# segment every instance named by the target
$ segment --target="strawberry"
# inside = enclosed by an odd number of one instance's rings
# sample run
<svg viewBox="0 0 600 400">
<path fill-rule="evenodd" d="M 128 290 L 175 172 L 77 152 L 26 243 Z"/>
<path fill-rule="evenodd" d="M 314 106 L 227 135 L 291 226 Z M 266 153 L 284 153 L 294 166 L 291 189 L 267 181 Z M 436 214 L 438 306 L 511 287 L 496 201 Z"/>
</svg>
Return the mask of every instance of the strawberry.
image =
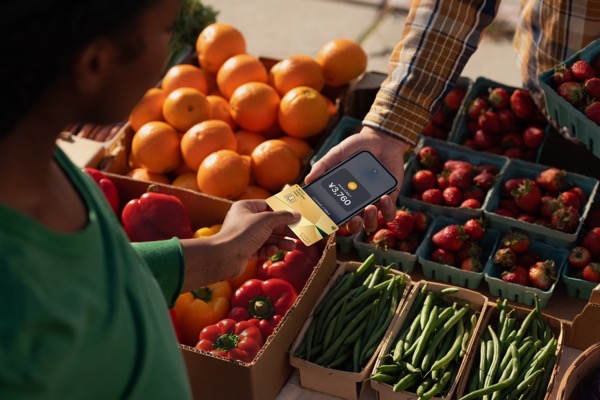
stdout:
<svg viewBox="0 0 600 400">
<path fill-rule="evenodd" d="M 485 229 L 483 225 L 483 219 L 471 218 L 464 223 L 463 226 L 465 232 L 469 238 L 474 241 L 478 241 L 482 239 L 485 232 Z"/>
<path fill-rule="evenodd" d="M 412 232 L 414 228 L 414 218 L 411 212 L 407 210 L 403 209 L 398 209 L 393 220 L 386 223 L 388 229 L 393 232 L 396 236 L 398 240 L 403 240 L 407 238 Z"/>
<path fill-rule="evenodd" d="M 441 165 L 441 159 L 436 149 L 430 146 L 424 146 L 419 150 L 418 154 L 418 158 L 420 165 L 424 168 L 429 170 L 436 171 L 440 169 Z"/>
<path fill-rule="evenodd" d="M 565 207 L 572 207 L 579 211 L 581 210 L 581 204 L 579 196 L 577 194 L 570 191 L 560 192 L 558 199 Z"/>
<path fill-rule="evenodd" d="M 506 209 L 500 208 L 498 208 L 493 211 L 493 212 L 498 215 L 506 217 L 513 218 L 513 216 L 514 214 L 510 211 Z"/>
<path fill-rule="evenodd" d="M 345 224 L 341 226 L 340 225 L 338 229 L 335 233 L 336 236 L 344 237 L 351 236 L 351 233 L 347 227 L 347 225 Z"/>
<path fill-rule="evenodd" d="M 507 131 L 516 129 L 518 124 L 517 122 L 518 120 L 516 114 L 509 108 L 500 110 L 496 112 L 500 125 L 502 131 Z"/>
<path fill-rule="evenodd" d="M 572 207 L 562 207 L 552 212 L 551 223 L 552 228 L 563 232 L 570 233 L 575 231 L 578 225 L 580 216 L 579 211 Z"/>
<path fill-rule="evenodd" d="M 565 82 L 570 81 L 573 79 L 571 71 L 566 65 L 559 65 L 554 68 L 554 71 L 552 76 L 552 80 L 555 86 L 556 87 Z"/>
<path fill-rule="evenodd" d="M 554 167 L 550 167 L 540 172 L 536 178 L 536 183 L 542 188 L 548 191 L 553 192 L 558 192 L 564 189 L 566 182 L 566 172 Z"/>
<path fill-rule="evenodd" d="M 577 246 L 572 248 L 569 252 L 568 257 L 568 262 L 570 266 L 576 269 L 582 269 L 588 264 L 592 261 L 592 256 L 590 252 L 586 247 L 582 246 Z"/>
<path fill-rule="evenodd" d="M 470 187 L 472 179 L 471 176 L 471 171 L 464 168 L 459 168 L 452 170 L 448 177 L 450 187 L 456 187 L 462 189 L 466 189 Z"/>
<path fill-rule="evenodd" d="M 432 238 L 433 243 L 438 247 L 450 251 L 458 251 L 462 246 L 465 241 L 469 237 L 465 234 L 464 229 L 461 225 L 457 224 L 453 224 L 445 227 L 440 230 L 433 235 Z"/>
<path fill-rule="evenodd" d="M 524 144 L 522 134 L 512 131 L 505 133 L 502 137 L 501 142 L 501 146 L 505 149 L 516 148 L 520 148 L 524 147 Z"/>
<path fill-rule="evenodd" d="M 414 254 L 420 243 L 420 238 L 413 233 L 413 234 L 409 235 L 406 239 L 400 240 L 397 243 L 396 250 L 404 252 Z"/>
<path fill-rule="evenodd" d="M 435 112 L 433 114 L 431 120 L 433 123 L 434 127 L 437 126 L 439 127 L 444 126 L 446 120 L 445 113 L 443 109 L 444 108 L 440 108 Z"/>
<path fill-rule="evenodd" d="M 582 188 L 575 186 L 571 188 L 568 191 L 576 194 L 580 201 L 580 203 L 582 207 L 586 204 L 587 200 L 587 197 L 585 193 Z"/>
<path fill-rule="evenodd" d="M 500 199 L 499 204 L 499 208 L 504 209 L 508 211 L 513 215 L 517 215 L 520 211 L 513 199 Z"/>
<path fill-rule="evenodd" d="M 467 258 L 472 257 L 479 258 L 482 253 L 482 249 L 480 245 L 476 242 L 471 240 L 466 240 L 463 245 L 455 254 L 458 261 L 461 262 Z"/>
<path fill-rule="evenodd" d="M 585 267 L 584 268 L 582 272 L 582 278 L 587 281 L 599 283 L 600 281 L 600 263 L 598 263 L 594 262 L 589 264 Z"/>
<path fill-rule="evenodd" d="M 388 229 L 384 228 L 376 231 L 373 235 L 373 244 L 379 249 L 381 249 L 386 252 L 388 248 L 395 248 L 397 243 L 397 239 L 395 233 Z"/>
<path fill-rule="evenodd" d="M 570 68 L 574 80 L 579 82 L 583 82 L 588 79 L 594 78 L 596 75 L 594 68 L 586 61 L 580 60 L 572 64 Z"/>
<path fill-rule="evenodd" d="M 481 208 L 482 205 L 480 201 L 474 198 L 468 198 L 463 201 L 459 207 L 460 208 L 466 208 L 477 209 Z"/>
<path fill-rule="evenodd" d="M 494 89 L 490 88 L 489 94 L 487 99 L 492 108 L 497 109 L 495 110 L 506 109 L 510 104 L 510 95 L 508 91 L 504 88 L 500 87 L 495 87 Z"/>
<path fill-rule="evenodd" d="M 491 110 L 487 110 L 481 114 L 478 118 L 478 123 L 480 128 L 485 131 L 493 133 L 498 133 L 501 131 L 501 127 L 499 119 L 495 112 Z"/>
<path fill-rule="evenodd" d="M 443 103 L 448 109 L 452 111 L 457 112 L 466 94 L 466 90 L 464 88 L 456 86 L 448 92 L 444 98 Z"/>
<path fill-rule="evenodd" d="M 582 240 L 582 245 L 588 249 L 592 255 L 592 256 L 597 258 L 600 257 L 600 227 L 595 227 L 586 233 Z"/>
<path fill-rule="evenodd" d="M 536 213 L 539 209 L 540 204 L 542 195 L 540 190 L 536 183 L 530 179 L 526 178 L 521 183 L 517 188 L 511 192 L 517 206 L 522 210 L 527 212 Z"/>
<path fill-rule="evenodd" d="M 450 186 L 442 191 L 443 203 L 445 205 L 455 207 L 459 205 L 463 201 L 463 196 L 461 191 L 458 187 Z"/>
<path fill-rule="evenodd" d="M 584 109 L 584 113 L 589 119 L 598 124 L 600 124 L 600 101 L 594 101 Z"/>
<path fill-rule="evenodd" d="M 554 211 L 563 206 L 563 203 L 558 199 L 551 196 L 543 196 L 541 200 L 540 211 L 540 216 L 547 218 L 551 218 Z"/>
<path fill-rule="evenodd" d="M 531 214 L 526 213 L 522 213 L 518 215 L 517 215 L 516 219 L 523 222 L 531 223 L 535 223 L 536 219 L 537 220 L 536 216 Z"/>
<path fill-rule="evenodd" d="M 463 196 L 463 199 L 474 199 L 480 202 L 483 202 L 485 195 L 485 193 L 483 189 L 476 186 L 472 186 L 467 189 L 466 189 L 462 192 Z"/>
<path fill-rule="evenodd" d="M 549 290 L 558 277 L 558 274 L 554 260 L 547 260 L 543 261 L 539 261 L 532 265 L 529 269 L 528 275 L 530 283 L 532 286 L 545 291 Z"/>
<path fill-rule="evenodd" d="M 479 273 L 483 271 L 483 266 L 482 264 L 477 258 L 473 257 L 469 257 L 461 262 L 460 267 L 461 270 Z"/>
<path fill-rule="evenodd" d="M 479 147 L 473 139 L 466 139 L 462 144 L 462 146 L 469 148 L 473 150 L 477 150 L 481 149 Z"/>
<path fill-rule="evenodd" d="M 436 180 L 437 186 L 440 190 L 444 190 L 446 188 L 450 186 L 448 176 L 450 172 L 446 170 L 445 170 L 441 173 L 436 175 Z"/>
<path fill-rule="evenodd" d="M 421 193 L 425 192 L 426 190 L 434 188 L 436 184 L 435 174 L 431 171 L 427 169 L 423 169 L 415 172 L 412 178 L 412 184 L 413 188 L 416 192 Z"/>
<path fill-rule="evenodd" d="M 465 169 L 471 172 L 474 168 L 473 164 L 467 161 L 453 159 L 449 159 L 444 162 L 443 168 L 451 172 L 457 169 Z"/>
<path fill-rule="evenodd" d="M 376 231 L 377 230 L 386 228 L 386 222 L 381 211 L 382 210 L 378 210 Z"/>
<path fill-rule="evenodd" d="M 456 259 L 453 253 L 447 250 L 440 248 L 436 248 L 431 254 L 431 261 L 452 266 L 456 265 Z"/>
<path fill-rule="evenodd" d="M 523 142 L 526 147 L 532 149 L 537 149 L 542 143 L 544 139 L 545 135 L 543 130 L 538 127 L 530 126 L 523 131 L 522 136 Z"/>
<path fill-rule="evenodd" d="M 538 261 L 540 260 L 540 255 L 536 252 L 531 251 L 527 251 L 523 253 L 518 255 L 517 256 L 516 264 L 528 268 L 530 267 Z"/>
<path fill-rule="evenodd" d="M 425 212 L 421 211 L 415 211 L 414 213 L 413 211 L 414 227 L 414 231 L 418 233 L 424 233 L 428 228 L 430 224 L 431 220 L 431 219 L 430 215 Z"/>
<path fill-rule="evenodd" d="M 497 144 L 499 140 L 496 134 L 490 131 L 483 129 L 478 129 L 474 134 L 473 138 L 474 142 L 479 148 L 483 149 L 487 149 Z"/>
<path fill-rule="evenodd" d="M 519 187 L 523 180 L 523 178 L 512 178 L 514 179 L 509 179 L 504 182 L 502 186 L 502 194 L 506 197 L 512 197 L 511 193 Z"/>
<path fill-rule="evenodd" d="M 595 77 L 593 78 L 587 79 L 584 83 L 584 89 L 588 96 L 589 96 L 594 99 L 600 99 L 600 78 Z"/>
<path fill-rule="evenodd" d="M 572 81 L 567 82 L 563 83 L 557 88 L 557 93 L 564 99 L 571 104 L 576 104 L 580 102 L 584 97 L 585 93 L 580 84 Z"/>
<path fill-rule="evenodd" d="M 433 136 L 434 126 L 432 121 L 431 120 L 427 122 L 427 123 L 423 128 L 421 132 L 422 135 L 425 136 Z"/>
<path fill-rule="evenodd" d="M 520 232 L 514 231 L 516 232 L 508 232 L 503 235 L 501 239 L 501 248 L 510 248 L 517 256 L 524 253 L 529 249 L 530 245 L 530 241 L 526 234 Z"/>
<path fill-rule="evenodd" d="M 505 270 L 512 268 L 517 262 L 517 257 L 515 253 L 509 248 L 501 248 L 496 251 L 492 259 L 493 263 L 500 266 Z"/>
<path fill-rule="evenodd" d="M 440 189 L 436 188 L 432 188 L 427 190 L 423 192 L 421 196 L 421 200 L 427 203 L 436 205 L 440 205 L 442 202 L 442 192 Z"/>
<path fill-rule="evenodd" d="M 509 148 L 503 151 L 503 155 L 508 158 L 515 159 L 523 159 L 525 155 L 523 150 L 520 148 L 512 147 L 514 148 Z"/>
<path fill-rule="evenodd" d="M 516 266 L 512 269 L 507 271 L 502 272 L 501 276 L 502 280 L 509 283 L 513 283 L 525 286 L 529 286 L 530 284 L 528 274 L 528 270 L 521 266 Z"/>
<path fill-rule="evenodd" d="M 527 120 L 532 116 L 534 111 L 535 105 L 531 96 L 529 92 L 525 90 L 521 89 L 515 89 L 511 95 L 510 99 L 510 103 L 512 111 L 516 114 L 516 116 L 522 119 Z"/>
<path fill-rule="evenodd" d="M 472 101 L 469 105 L 467 110 L 467 114 L 470 119 L 478 119 L 479 115 L 481 115 L 484 111 L 490 107 L 488 103 L 485 99 L 478 97 Z"/>
</svg>

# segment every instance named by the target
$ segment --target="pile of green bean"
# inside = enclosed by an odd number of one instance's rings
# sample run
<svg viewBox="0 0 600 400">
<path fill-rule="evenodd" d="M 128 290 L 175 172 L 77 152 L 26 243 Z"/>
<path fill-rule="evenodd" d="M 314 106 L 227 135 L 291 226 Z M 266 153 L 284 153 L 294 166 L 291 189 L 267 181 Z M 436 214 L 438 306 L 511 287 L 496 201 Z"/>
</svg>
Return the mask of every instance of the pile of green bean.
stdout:
<svg viewBox="0 0 600 400">
<path fill-rule="evenodd" d="M 543 320 L 538 300 L 535 308 L 530 311 L 524 319 L 520 320 L 512 315 L 514 311 L 505 299 L 497 301 L 498 319 L 497 323 L 488 325 L 478 344 L 479 350 L 470 373 L 465 394 L 460 400 L 482 399 L 486 400 L 507 399 L 544 399 L 548 385 L 556 359 L 557 341 L 549 325 Z"/>
<path fill-rule="evenodd" d="M 311 323 L 306 332 L 301 343 L 294 352 L 295 356 L 325 367 L 340 370 L 358 372 L 362 370 L 373 356 L 391 322 L 401 300 L 406 284 L 405 275 L 391 272 L 392 265 L 385 267 L 374 266 L 375 255 L 371 254 L 356 270 L 340 275 L 330 290 L 318 305 L 313 314 Z"/>
<path fill-rule="evenodd" d="M 394 392 L 409 391 L 417 394 L 419 399 L 429 399 L 438 394 L 447 393 L 456 379 L 461 362 L 466 352 L 477 323 L 479 312 L 471 310 L 468 304 L 460 305 L 445 296 L 459 292 L 459 288 L 447 288 L 437 292 L 428 290 L 428 284 L 424 282 L 404 321 L 403 326 L 388 353 L 380 360 L 380 364 L 371 376 L 371 380 L 392 385 Z"/>
</svg>

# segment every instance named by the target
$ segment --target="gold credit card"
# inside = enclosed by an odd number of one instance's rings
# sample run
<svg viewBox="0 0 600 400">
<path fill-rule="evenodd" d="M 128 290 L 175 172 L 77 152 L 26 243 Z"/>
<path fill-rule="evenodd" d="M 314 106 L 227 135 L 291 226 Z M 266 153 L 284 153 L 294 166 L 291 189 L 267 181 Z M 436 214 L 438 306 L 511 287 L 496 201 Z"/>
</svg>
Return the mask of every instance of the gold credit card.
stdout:
<svg viewBox="0 0 600 400">
<path fill-rule="evenodd" d="M 339 228 L 303 189 L 297 183 L 266 199 L 267 204 L 274 210 L 298 211 L 301 215 L 301 220 L 296 223 L 289 225 L 290 228 L 305 245 L 309 246 L 328 236 Z"/>
</svg>

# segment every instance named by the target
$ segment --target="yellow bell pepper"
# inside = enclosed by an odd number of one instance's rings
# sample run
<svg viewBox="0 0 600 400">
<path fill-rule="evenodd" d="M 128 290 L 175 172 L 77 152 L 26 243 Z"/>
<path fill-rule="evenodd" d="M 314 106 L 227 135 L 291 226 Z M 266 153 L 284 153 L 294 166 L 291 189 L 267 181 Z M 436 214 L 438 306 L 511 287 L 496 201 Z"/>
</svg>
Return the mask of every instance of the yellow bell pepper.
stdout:
<svg viewBox="0 0 600 400">
<path fill-rule="evenodd" d="M 181 339 L 182 343 L 190 346 L 195 346 L 198 342 L 199 334 L 204 327 L 214 324 L 226 317 L 230 307 L 230 300 L 232 296 L 232 289 L 229 281 L 222 281 L 188 292 L 184 293 L 179 296 L 173 309 L 176 314 L 181 334 Z"/>
</svg>

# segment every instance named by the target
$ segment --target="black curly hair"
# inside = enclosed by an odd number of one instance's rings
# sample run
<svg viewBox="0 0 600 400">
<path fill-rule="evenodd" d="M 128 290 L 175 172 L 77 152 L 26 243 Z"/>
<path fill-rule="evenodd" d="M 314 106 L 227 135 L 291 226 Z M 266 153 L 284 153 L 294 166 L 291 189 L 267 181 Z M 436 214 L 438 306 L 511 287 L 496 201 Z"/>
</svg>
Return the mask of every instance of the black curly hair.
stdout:
<svg viewBox="0 0 600 400">
<path fill-rule="evenodd" d="M 125 61 L 143 50 L 140 39 L 134 35 L 137 17 L 144 11 L 160 0 L 0 0 L 0 76 L 2 80 L 2 94 L 0 98 L 0 136 L 4 135 L 22 117 L 53 82 L 61 72 L 68 68 L 74 56 L 92 40 L 100 36 L 106 36 L 114 39 L 122 47 Z"/>
</svg>

